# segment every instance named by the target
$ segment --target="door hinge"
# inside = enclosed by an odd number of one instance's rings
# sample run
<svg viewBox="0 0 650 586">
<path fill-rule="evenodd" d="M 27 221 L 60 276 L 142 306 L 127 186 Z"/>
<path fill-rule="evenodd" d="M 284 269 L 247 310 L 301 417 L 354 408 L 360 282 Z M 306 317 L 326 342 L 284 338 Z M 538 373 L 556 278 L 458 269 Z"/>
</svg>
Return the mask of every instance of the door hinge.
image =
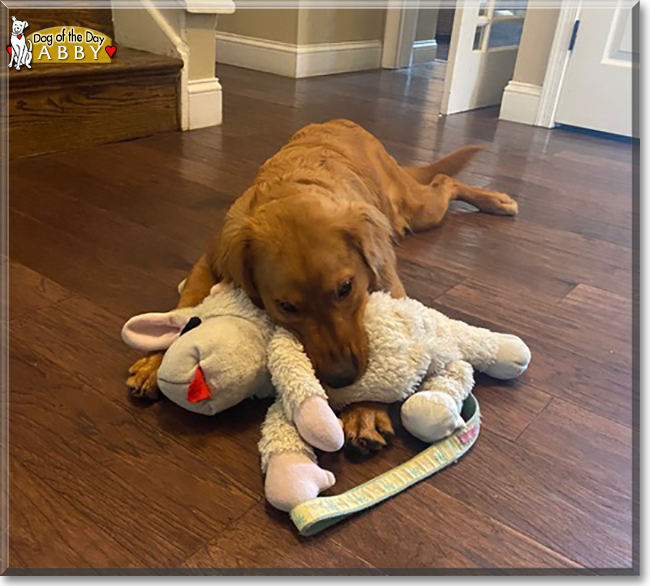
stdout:
<svg viewBox="0 0 650 586">
<path fill-rule="evenodd" d="M 580 23 L 580 20 L 576 20 L 573 28 L 569 46 L 568 50 L 571 51 L 575 48 L 574 47 L 576 40 Z"/>
</svg>

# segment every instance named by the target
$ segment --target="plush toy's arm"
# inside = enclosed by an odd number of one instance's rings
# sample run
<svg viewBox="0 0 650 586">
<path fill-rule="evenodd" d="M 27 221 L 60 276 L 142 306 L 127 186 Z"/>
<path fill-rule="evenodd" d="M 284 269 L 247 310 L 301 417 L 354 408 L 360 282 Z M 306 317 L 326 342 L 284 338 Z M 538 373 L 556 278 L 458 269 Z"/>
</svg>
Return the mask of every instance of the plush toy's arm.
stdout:
<svg viewBox="0 0 650 586">
<path fill-rule="evenodd" d="M 258 446 L 260 452 L 262 472 L 266 473 L 269 463 L 273 456 L 289 453 L 300 454 L 316 464 L 317 459 L 313 449 L 301 437 L 294 424 L 287 419 L 279 398 L 269 409 L 262 426 L 261 437 Z"/>
<path fill-rule="evenodd" d="M 462 359 L 472 365 L 474 369 L 499 379 L 506 380 L 515 378 L 521 375 L 527 368 L 531 358 L 530 350 L 524 342 L 517 336 L 493 332 L 487 329 L 473 326 L 458 320 L 453 320 L 436 311 L 431 308 L 431 315 L 447 332 L 451 339 L 455 340 L 458 345 Z"/>
<path fill-rule="evenodd" d="M 401 413 L 402 421 L 406 429 L 413 435 L 426 442 L 434 442 L 447 436 L 464 423 L 460 415 L 463 402 L 472 390 L 474 383 L 473 368 L 469 363 L 462 361 L 454 361 L 448 365 L 442 373 L 425 379 L 421 386 L 421 390 L 406 400 L 402 406 Z"/>
<path fill-rule="evenodd" d="M 322 491 L 332 486 L 335 482 L 335 476 L 330 472 L 322 469 L 318 466 L 314 451 L 300 436 L 296 428 L 286 417 L 280 401 L 276 400 L 269 410 L 262 427 L 262 436 L 258 445 L 262 463 L 262 471 L 266 473 L 265 484 L 265 495 L 269 503 L 280 510 L 289 511 L 299 503 L 316 497 Z"/>
<path fill-rule="evenodd" d="M 336 451 L 342 447 L 344 438 L 342 428 L 338 419 L 327 403 L 327 395 L 316 377 L 313 367 L 300 342 L 288 331 L 278 327 L 268 346 L 267 363 L 273 384 L 283 407 L 287 419 L 295 423 L 301 436 L 311 445 L 325 451 Z"/>
<path fill-rule="evenodd" d="M 276 388 L 288 419 L 293 422 L 295 411 L 306 399 L 317 396 L 327 401 L 327 394 L 317 379 L 314 369 L 299 340 L 289 332 L 281 327 L 277 329 L 269 344 L 267 352 L 267 361 L 273 384 Z"/>
</svg>

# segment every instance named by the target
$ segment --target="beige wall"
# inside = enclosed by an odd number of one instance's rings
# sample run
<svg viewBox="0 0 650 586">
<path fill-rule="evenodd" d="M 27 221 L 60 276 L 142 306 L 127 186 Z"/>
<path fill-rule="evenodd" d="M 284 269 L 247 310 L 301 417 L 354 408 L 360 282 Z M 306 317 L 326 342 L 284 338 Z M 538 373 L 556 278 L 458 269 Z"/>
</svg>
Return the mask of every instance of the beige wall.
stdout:
<svg viewBox="0 0 650 586">
<path fill-rule="evenodd" d="M 420 8 L 418 12 L 415 41 L 420 41 L 434 39 L 436 35 L 436 30 L 438 21 L 439 9 L 424 8 Z"/>
<path fill-rule="evenodd" d="M 385 9 L 301 9 L 299 18 L 298 43 L 302 45 L 356 41 L 383 40 L 385 21 Z"/>
<path fill-rule="evenodd" d="M 554 37 L 558 19 L 561 9 L 529 9 L 526 14 L 523 30 L 513 76 L 514 81 L 542 86 L 545 77 L 549 56 Z"/>
<path fill-rule="evenodd" d="M 298 19 L 299 13 L 298 9 L 237 9 L 233 14 L 220 16 L 216 30 L 240 35 L 292 44 L 296 44 L 298 40 Z"/>
<path fill-rule="evenodd" d="M 383 40 L 385 21 L 385 9 L 239 9 L 233 14 L 219 17 L 217 30 L 245 36 L 293 44 L 308 44 L 377 40 Z"/>
</svg>

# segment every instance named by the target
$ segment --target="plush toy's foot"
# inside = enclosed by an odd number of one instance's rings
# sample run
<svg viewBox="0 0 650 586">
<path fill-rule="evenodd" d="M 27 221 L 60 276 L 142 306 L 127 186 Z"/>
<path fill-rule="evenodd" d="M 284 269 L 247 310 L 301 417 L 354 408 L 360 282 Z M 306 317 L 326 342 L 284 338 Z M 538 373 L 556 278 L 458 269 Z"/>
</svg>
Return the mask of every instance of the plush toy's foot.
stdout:
<svg viewBox="0 0 650 586">
<path fill-rule="evenodd" d="M 318 496 L 320 492 L 329 488 L 335 484 L 336 480 L 334 475 L 330 472 L 322 469 L 307 456 L 299 453 L 283 453 L 272 456 L 269 463 L 265 481 L 265 495 L 268 502 L 277 509 L 288 512 L 299 503 L 309 500 Z"/>
<path fill-rule="evenodd" d="M 519 337 L 508 334 L 499 334 L 499 347 L 496 361 L 485 370 L 485 373 L 494 378 L 505 380 L 514 379 L 521 375 L 527 368 L 531 359 L 531 353 L 528 347 Z"/>
<path fill-rule="evenodd" d="M 324 399 L 319 397 L 310 397 L 301 403 L 294 413 L 294 422 L 301 436 L 308 444 L 321 450 L 329 452 L 335 452 L 342 448 L 344 441 L 343 429 L 340 421 Z"/>
<path fill-rule="evenodd" d="M 413 435 L 424 442 L 433 443 L 448 436 L 463 424 L 459 409 L 454 399 L 449 395 L 443 392 L 429 391 L 422 391 L 411 396 L 402 404 L 401 415 L 403 426 Z"/>
</svg>

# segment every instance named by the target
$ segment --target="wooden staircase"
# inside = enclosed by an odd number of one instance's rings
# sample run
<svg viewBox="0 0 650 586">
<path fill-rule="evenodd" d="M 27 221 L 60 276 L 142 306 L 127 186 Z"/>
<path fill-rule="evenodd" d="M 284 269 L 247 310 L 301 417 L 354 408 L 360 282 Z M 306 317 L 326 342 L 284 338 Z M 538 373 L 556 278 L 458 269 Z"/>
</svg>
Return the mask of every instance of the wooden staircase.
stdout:
<svg viewBox="0 0 650 586">
<path fill-rule="evenodd" d="M 181 59 L 132 50 L 118 46 L 111 64 L 71 64 L 36 65 L 30 71 L 23 68 L 19 71 L 4 69 L 0 74 L 9 80 L 9 98 L 7 106 L 9 125 L 9 154 L 12 159 L 82 148 L 92 145 L 142 137 L 179 128 L 179 92 L 180 74 L 183 64 Z M 29 21 L 28 34 L 53 26 L 77 26 L 95 29 L 114 39 L 111 9 L 17 9 L 3 15 L 2 32 L 4 46 L 8 45 L 8 36 L 10 16 Z"/>
</svg>

